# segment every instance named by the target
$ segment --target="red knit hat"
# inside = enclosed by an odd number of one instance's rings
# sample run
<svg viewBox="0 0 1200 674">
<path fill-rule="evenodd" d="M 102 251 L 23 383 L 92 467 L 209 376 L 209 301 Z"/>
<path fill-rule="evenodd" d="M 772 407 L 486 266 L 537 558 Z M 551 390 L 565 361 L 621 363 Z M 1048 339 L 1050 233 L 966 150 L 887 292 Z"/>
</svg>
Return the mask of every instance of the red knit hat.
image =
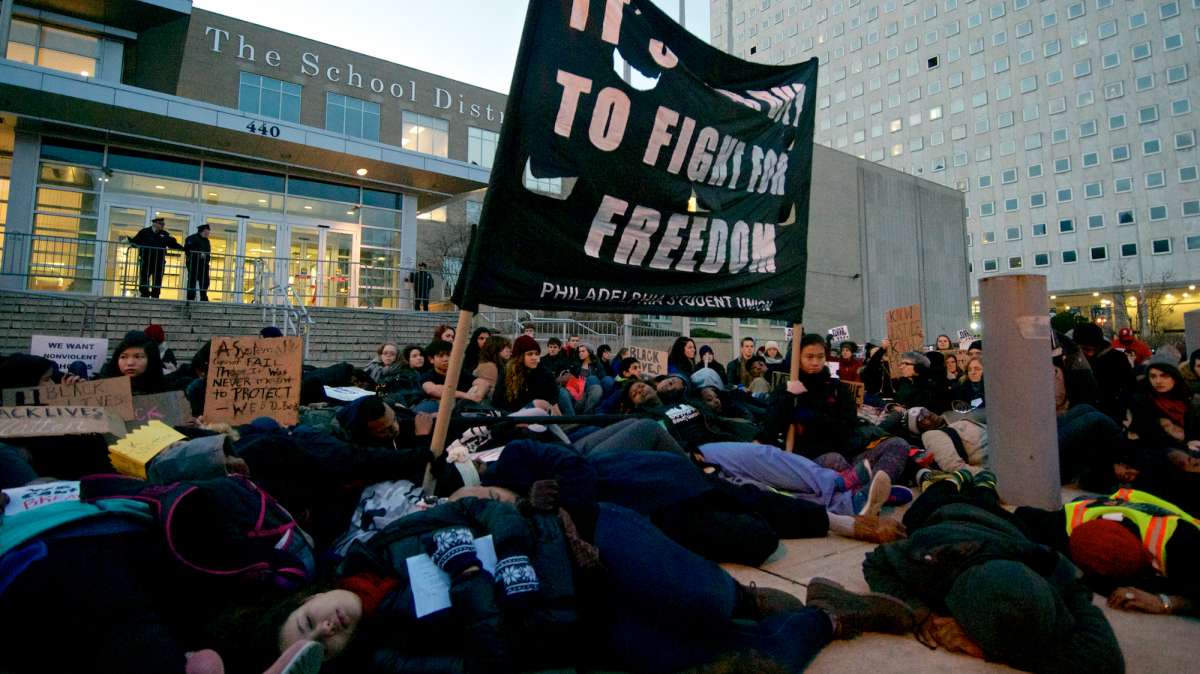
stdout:
<svg viewBox="0 0 1200 674">
<path fill-rule="evenodd" d="M 165 341 L 165 330 L 160 324 L 150 324 L 142 331 L 156 343 L 161 344 Z"/>
<path fill-rule="evenodd" d="M 1095 519 L 1076 527 L 1070 535 L 1069 546 L 1072 561 L 1086 573 L 1112 579 L 1127 579 L 1138 575 L 1151 563 L 1150 554 L 1143 549 L 1141 540 L 1136 534 L 1120 522 L 1106 519 Z"/>
<path fill-rule="evenodd" d="M 522 335 L 515 340 L 513 347 L 513 354 L 518 357 L 522 356 L 529 351 L 534 351 L 540 353 L 540 347 L 537 341 L 532 337 L 528 335 Z"/>
</svg>

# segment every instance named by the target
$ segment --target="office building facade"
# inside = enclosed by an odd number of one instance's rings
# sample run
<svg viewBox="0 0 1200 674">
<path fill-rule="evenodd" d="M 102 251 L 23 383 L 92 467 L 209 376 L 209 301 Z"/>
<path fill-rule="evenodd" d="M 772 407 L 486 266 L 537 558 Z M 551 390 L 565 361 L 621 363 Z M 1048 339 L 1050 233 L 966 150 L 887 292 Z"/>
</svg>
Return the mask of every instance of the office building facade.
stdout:
<svg viewBox="0 0 1200 674">
<path fill-rule="evenodd" d="M 965 215 L 973 296 L 980 277 L 1013 272 L 1046 274 L 1051 295 L 1048 307 L 1080 312 L 1090 318 L 1157 331 L 1182 327 L 1182 312 L 1200 307 L 1195 285 L 1200 277 L 1200 183 L 1198 179 L 1200 0 L 1142 1 L 1104 0 L 712 0 L 711 43 L 741 57 L 771 64 L 821 58 L 816 139 L 820 144 L 961 190 L 966 196 Z"/>
</svg>

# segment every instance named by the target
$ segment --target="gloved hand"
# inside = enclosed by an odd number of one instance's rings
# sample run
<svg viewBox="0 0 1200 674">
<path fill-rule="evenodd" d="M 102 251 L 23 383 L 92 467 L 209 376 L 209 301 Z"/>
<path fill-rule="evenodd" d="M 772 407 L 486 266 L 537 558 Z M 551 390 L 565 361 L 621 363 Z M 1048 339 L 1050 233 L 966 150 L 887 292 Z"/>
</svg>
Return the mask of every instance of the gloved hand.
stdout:
<svg viewBox="0 0 1200 674">
<path fill-rule="evenodd" d="M 502 591 L 502 600 L 510 605 L 527 603 L 538 592 L 540 585 L 535 569 L 531 564 L 528 557 L 524 555 L 514 555 L 501 559 L 497 562 L 495 577 Z"/>
<path fill-rule="evenodd" d="M 467 527 L 448 527 L 423 536 L 421 542 L 432 558 L 435 564 L 452 578 L 457 576 L 473 566 L 481 566 L 475 551 L 473 534 Z"/>
</svg>

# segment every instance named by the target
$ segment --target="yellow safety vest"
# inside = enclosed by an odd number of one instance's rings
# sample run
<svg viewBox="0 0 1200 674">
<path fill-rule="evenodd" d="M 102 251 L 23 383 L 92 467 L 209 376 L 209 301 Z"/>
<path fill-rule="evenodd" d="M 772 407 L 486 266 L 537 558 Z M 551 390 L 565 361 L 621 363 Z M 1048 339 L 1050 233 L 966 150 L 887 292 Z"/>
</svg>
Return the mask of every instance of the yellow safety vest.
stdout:
<svg viewBox="0 0 1200 674">
<path fill-rule="evenodd" d="M 1133 522 L 1139 529 L 1144 547 L 1151 556 L 1153 568 L 1160 574 L 1166 575 L 1166 545 L 1181 521 L 1200 528 L 1200 521 L 1173 504 L 1147 493 L 1127 488 L 1123 488 L 1106 498 L 1081 499 L 1067 504 L 1064 508 L 1068 537 L 1078 525 L 1112 514 L 1116 514 Z"/>
</svg>

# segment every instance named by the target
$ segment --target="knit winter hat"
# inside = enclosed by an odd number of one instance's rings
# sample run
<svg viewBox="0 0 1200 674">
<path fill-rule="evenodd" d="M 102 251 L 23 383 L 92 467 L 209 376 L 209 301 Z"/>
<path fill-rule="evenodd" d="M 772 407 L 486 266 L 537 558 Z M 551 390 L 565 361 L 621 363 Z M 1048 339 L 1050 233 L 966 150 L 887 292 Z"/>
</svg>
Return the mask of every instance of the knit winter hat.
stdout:
<svg viewBox="0 0 1200 674">
<path fill-rule="evenodd" d="M 770 340 L 765 343 L 764 348 L 764 353 L 772 348 L 773 348 L 782 353 L 778 342 L 774 340 Z"/>
<path fill-rule="evenodd" d="M 161 345 L 165 340 L 165 330 L 160 324 L 151 324 L 142 331 L 155 342 Z"/>
<path fill-rule="evenodd" d="M 951 615 L 980 647 L 989 659 L 1014 661 L 1057 641 L 1065 631 L 1069 631 L 1072 621 L 1064 603 L 1050 583 L 1025 564 L 1009 560 L 993 560 L 967 568 L 954 581 L 945 598 L 945 604 Z"/>
<path fill-rule="evenodd" d="M 699 355 L 701 358 L 707 353 L 713 353 L 713 349 L 708 345 L 704 345 L 699 348 Z"/>
<path fill-rule="evenodd" d="M 913 407 L 908 410 L 906 414 L 906 424 L 911 433 L 915 435 L 920 435 L 920 431 L 918 426 L 918 422 L 922 414 L 928 411 L 923 407 Z"/>
<path fill-rule="evenodd" d="M 924 371 L 929 369 L 931 365 L 929 358 L 920 352 L 914 351 L 902 353 L 901 358 L 909 360 L 913 362 L 915 368 L 920 371 Z"/>
<path fill-rule="evenodd" d="M 514 341 L 512 352 L 515 357 L 520 357 L 530 351 L 534 351 L 540 354 L 540 347 L 537 341 L 532 337 L 528 335 L 522 335 Z"/>
<path fill-rule="evenodd" d="M 1140 540 L 1135 533 L 1118 521 L 1099 518 L 1085 523 L 1075 528 L 1070 535 L 1069 544 L 1071 558 L 1074 563 L 1087 573 L 1116 580 L 1135 577 L 1150 564 L 1150 556 L 1143 548 Z"/>
</svg>

